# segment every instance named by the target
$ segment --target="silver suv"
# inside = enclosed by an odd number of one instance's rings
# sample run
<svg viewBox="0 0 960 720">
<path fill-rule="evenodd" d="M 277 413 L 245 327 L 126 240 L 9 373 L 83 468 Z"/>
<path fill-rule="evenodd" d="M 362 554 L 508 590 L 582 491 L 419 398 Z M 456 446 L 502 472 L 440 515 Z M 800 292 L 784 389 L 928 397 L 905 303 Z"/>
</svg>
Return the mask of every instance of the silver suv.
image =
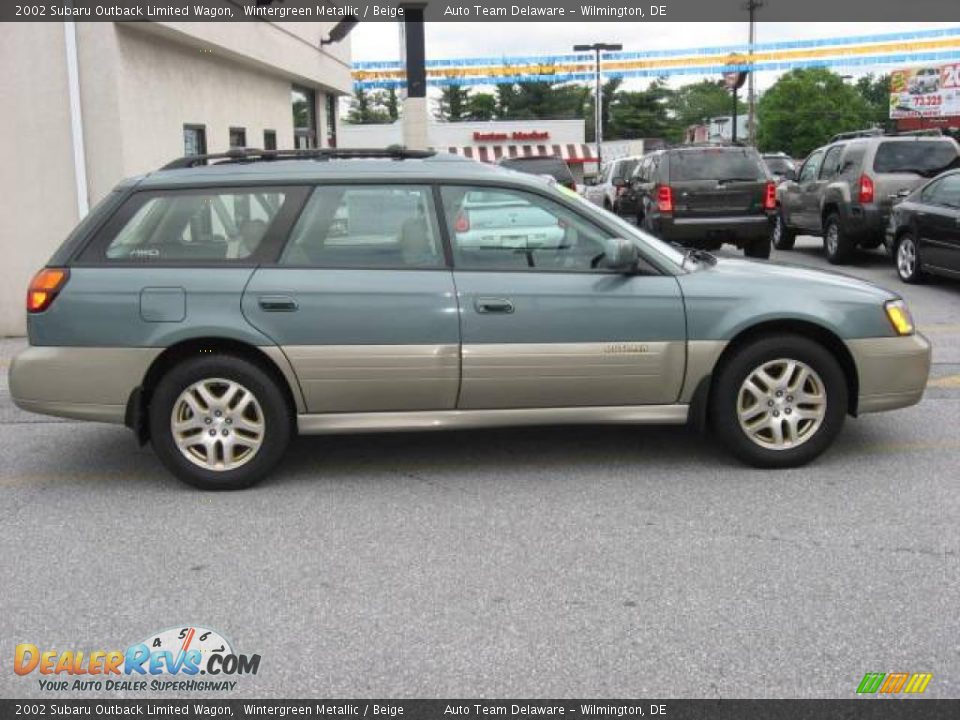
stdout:
<svg viewBox="0 0 960 720">
<path fill-rule="evenodd" d="M 621 215 L 632 214 L 636 210 L 629 210 L 624 207 L 622 200 L 634 171 L 643 156 L 629 156 L 615 159 L 604 165 L 595 184 L 588 186 L 584 193 L 585 198 L 591 202 L 605 209 Z"/>
<path fill-rule="evenodd" d="M 774 247 L 781 250 L 792 250 L 797 234 L 807 234 L 823 237 L 825 253 L 830 263 L 839 264 L 848 262 L 857 247 L 874 248 L 883 243 L 893 201 L 918 187 L 928 179 L 960 163 L 960 146 L 950 137 L 927 134 L 884 135 L 877 130 L 836 135 L 829 144 L 812 152 L 801 166 L 796 180 L 783 183 L 777 189 L 779 212 L 773 235 Z"/>
</svg>

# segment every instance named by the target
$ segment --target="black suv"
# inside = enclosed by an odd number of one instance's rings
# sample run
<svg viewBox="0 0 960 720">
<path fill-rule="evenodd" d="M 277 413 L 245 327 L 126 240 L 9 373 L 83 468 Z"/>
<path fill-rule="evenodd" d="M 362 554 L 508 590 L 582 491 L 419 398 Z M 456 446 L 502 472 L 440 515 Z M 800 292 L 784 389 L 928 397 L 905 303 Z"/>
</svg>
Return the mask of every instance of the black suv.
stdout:
<svg viewBox="0 0 960 720">
<path fill-rule="evenodd" d="M 769 258 L 776 205 L 776 187 L 759 154 L 753 148 L 734 146 L 697 146 L 671 148 L 649 154 L 638 165 L 630 182 L 630 196 L 624 204 L 635 203 L 638 226 L 665 240 L 703 249 L 719 249 L 723 243 L 731 243 L 742 249 L 747 257 Z"/>
<path fill-rule="evenodd" d="M 814 151 L 804 161 L 796 180 L 783 183 L 778 188 L 779 214 L 774 233 L 774 246 L 778 249 L 792 249 L 797 234 L 808 234 L 823 237 L 825 253 L 830 263 L 839 264 L 849 260 L 857 247 L 874 248 L 883 243 L 893 201 L 909 193 L 931 178 L 960 163 L 960 146 L 950 137 L 927 134 L 886 135 L 873 130 L 836 135 L 829 144 Z"/>
</svg>

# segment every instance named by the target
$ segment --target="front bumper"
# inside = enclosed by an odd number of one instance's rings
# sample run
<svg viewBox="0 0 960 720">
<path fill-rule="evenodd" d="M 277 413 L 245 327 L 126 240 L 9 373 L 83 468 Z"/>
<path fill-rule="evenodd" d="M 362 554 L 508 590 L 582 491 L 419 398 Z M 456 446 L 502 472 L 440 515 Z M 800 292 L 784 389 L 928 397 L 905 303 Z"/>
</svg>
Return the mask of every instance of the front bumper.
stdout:
<svg viewBox="0 0 960 720">
<path fill-rule="evenodd" d="M 847 340 L 847 345 L 855 362 L 859 380 L 859 393 L 857 407 L 857 414 L 873 413 L 905 407 L 918 403 L 921 399 L 927 383 L 931 362 L 931 344 L 921 333 L 909 336 Z"/>
<path fill-rule="evenodd" d="M 119 423 L 124 423 L 126 406 L 133 390 L 140 385 L 153 360 L 162 352 L 162 348 L 109 348 L 30 346 L 15 357 L 9 371 L 9 382 L 12 399 L 19 408 L 31 412 L 75 419 Z"/>
</svg>

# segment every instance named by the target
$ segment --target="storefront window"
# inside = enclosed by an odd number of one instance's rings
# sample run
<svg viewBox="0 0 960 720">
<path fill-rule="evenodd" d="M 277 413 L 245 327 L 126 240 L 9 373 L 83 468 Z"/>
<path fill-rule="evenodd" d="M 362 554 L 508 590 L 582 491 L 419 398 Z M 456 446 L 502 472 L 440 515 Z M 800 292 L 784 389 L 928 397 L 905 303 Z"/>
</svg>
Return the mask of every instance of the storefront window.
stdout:
<svg viewBox="0 0 960 720">
<path fill-rule="evenodd" d="M 295 144 L 296 149 L 308 149 L 317 147 L 316 95 L 314 90 L 293 85 L 291 96 Z"/>
</svg>

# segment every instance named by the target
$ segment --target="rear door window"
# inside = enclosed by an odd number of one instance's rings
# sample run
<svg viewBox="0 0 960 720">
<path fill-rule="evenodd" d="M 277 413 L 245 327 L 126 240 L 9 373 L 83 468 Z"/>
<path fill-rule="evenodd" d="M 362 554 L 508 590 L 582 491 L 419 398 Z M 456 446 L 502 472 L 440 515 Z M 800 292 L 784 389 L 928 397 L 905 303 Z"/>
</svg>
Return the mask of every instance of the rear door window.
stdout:
<svg viewBox="0 0 960 720">
<path fill-rule="evenodd" d="M 402 185 L 334 185 L 317 187 L 304 208 L 280 259 L 280 265 L 338 268 L 425 269 L 443 267 L 445 260 L 437 228 L 431 189 L 424 186 Z"/>
<path fill-rule="evenodd" d="M 879 173 L 913 173 L 928 177 L 932 177 L 957 164 L 958 155 L 954 143 L 947 141 L 914 141 L 899 141 L 881 142 L 877 149 L 873 165 L 875 171 Z"/>
<path fill-rule="evenodd" d="M 765 174 L 757 157 L 752 152 L 736 150 L 707 149 L 700 151 L 680 151 L 671 155 L 670 164 L 670 182 L 705 180 L 734 180 L 753 181 L 765 179 Z"/>
<path fill-rule="evenodd" d="M 155 263 L 176 262 L 249 262 L 261 254 L 270 229 L 293 196 L 302 197 L 302 191 L 285 188 L 263 188 L 259 189 L 223 189 L 145 192 L 133 195 L 105 234 L 108 239 L 105 244 L 95 243 L 84 255 L 84 260 Z"/>
</svg>

